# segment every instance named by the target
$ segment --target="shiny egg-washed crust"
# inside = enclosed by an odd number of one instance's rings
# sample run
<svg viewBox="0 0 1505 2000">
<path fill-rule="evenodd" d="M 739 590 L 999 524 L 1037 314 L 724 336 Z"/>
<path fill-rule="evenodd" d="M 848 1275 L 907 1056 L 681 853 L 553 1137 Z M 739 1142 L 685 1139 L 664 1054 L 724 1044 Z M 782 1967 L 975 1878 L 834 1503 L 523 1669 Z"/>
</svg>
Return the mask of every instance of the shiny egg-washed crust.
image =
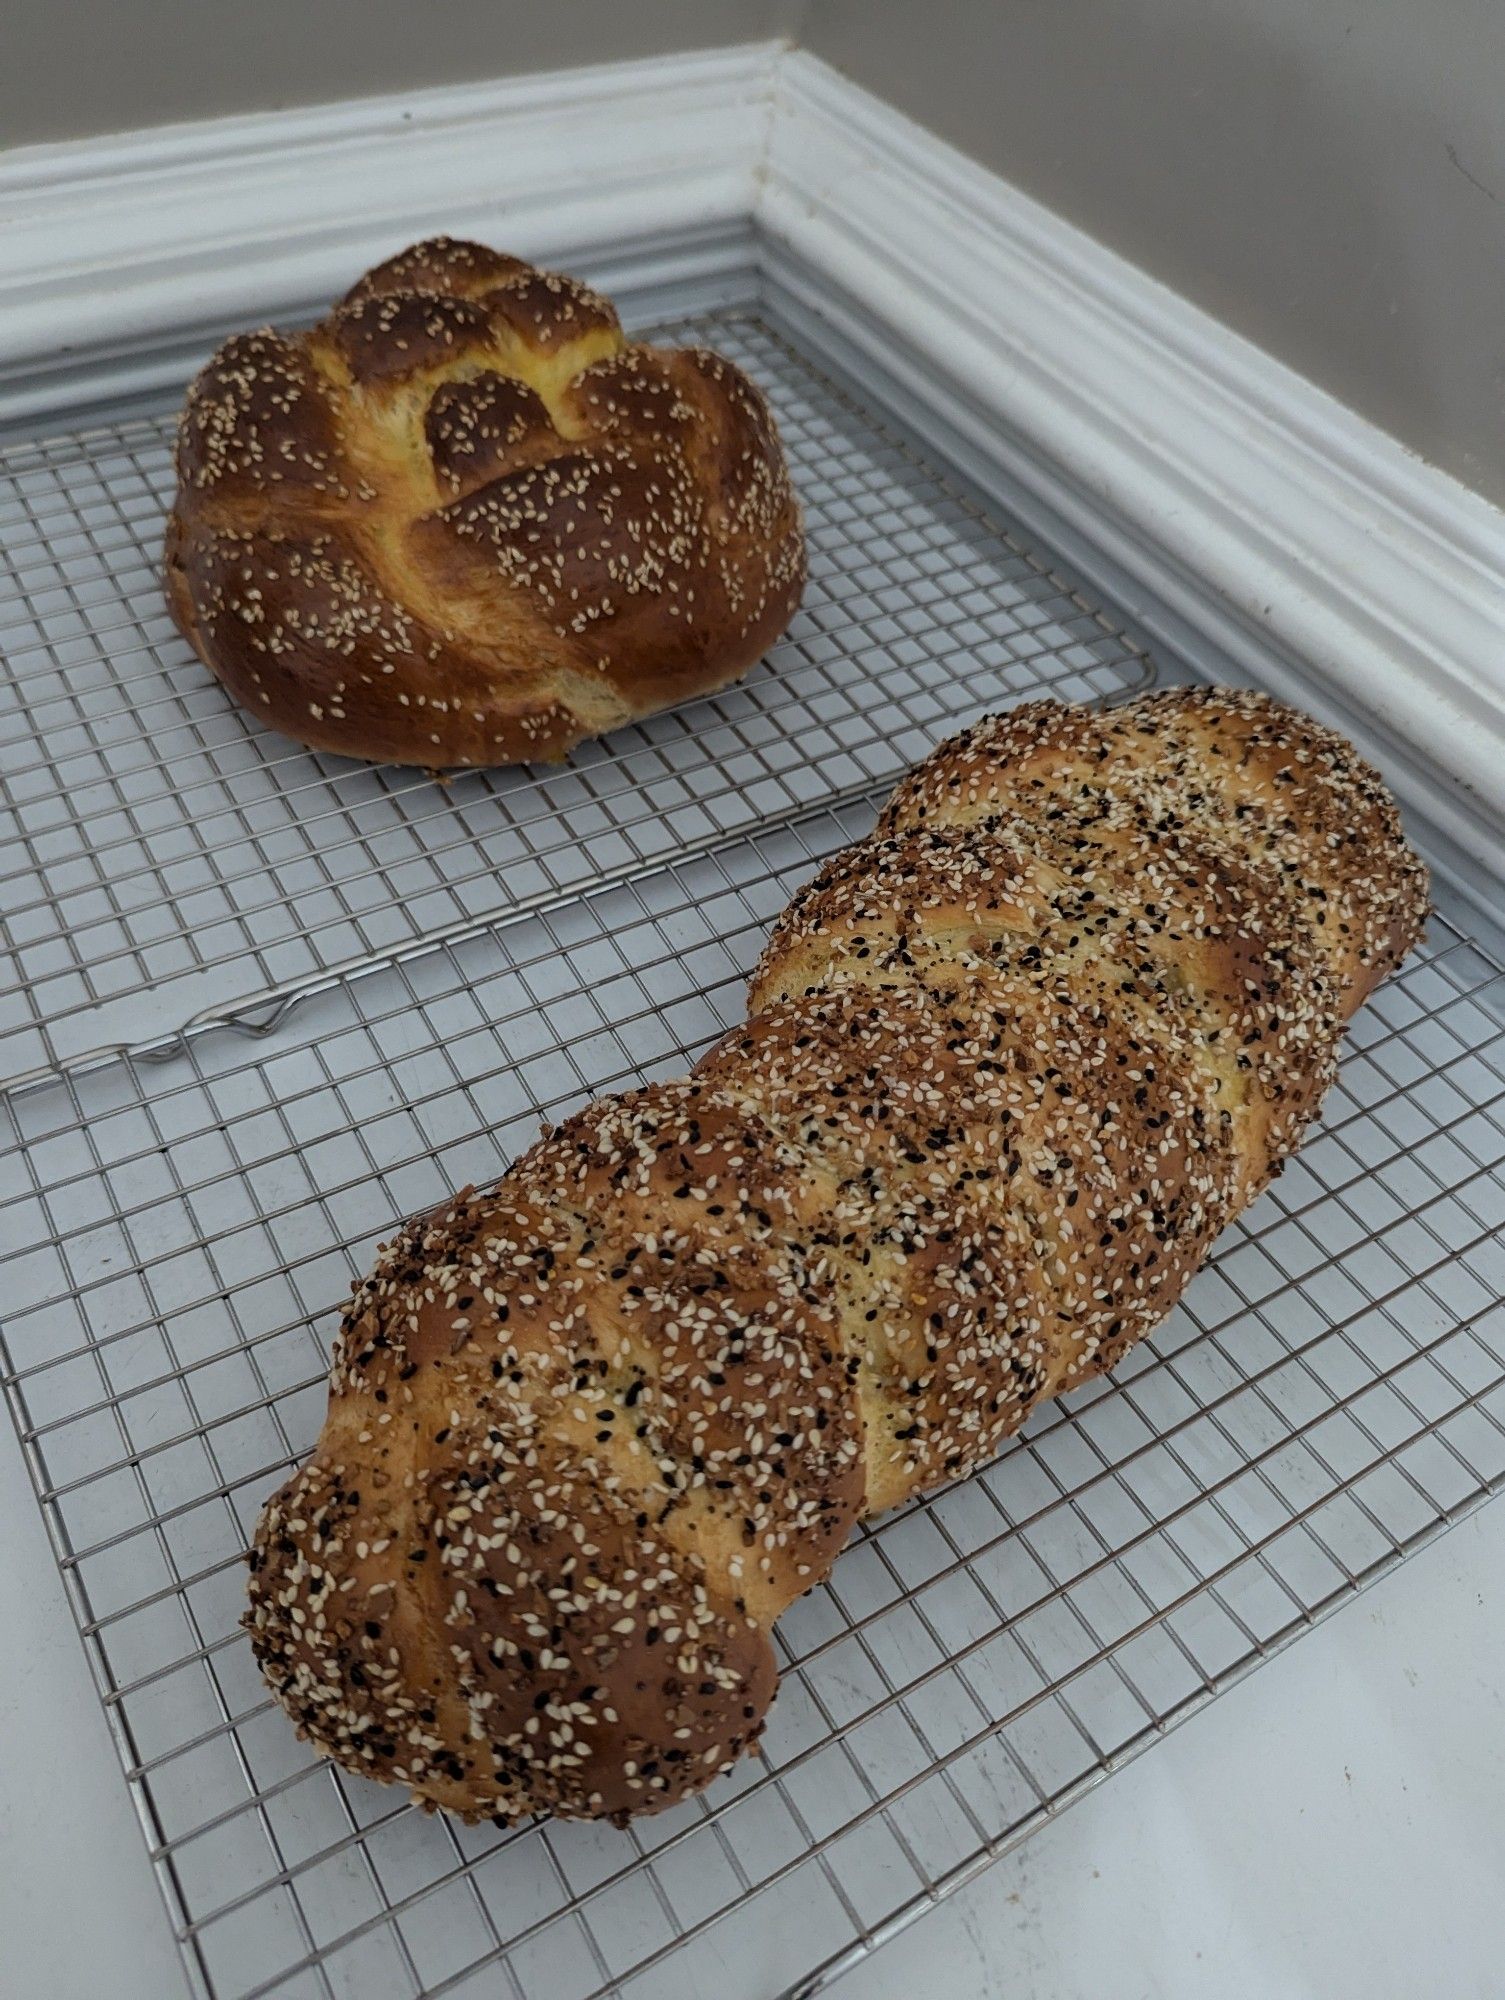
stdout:
<svg viewBox="0 0 1505 2000">
<path fill-rule="evenodd" d="M 321 750 L 441 769 L 558 759 L 577 741 L 728 682 L 749 669 L 783 631 L 798 604 L 805 573 L 802 525 L 774 424 L 761 395 L 732 364 L 704 348 L 666 349 L 626 341 L 611 303 L 582 284 L 473 244 L 438 238 L 416 245 L 368 273 L 327 318 L 305 333 L 252 332 L 227 341 L 193 383 L 178 431 L 178 493 L 165 544 L 167 595 L 177 625 L 235 698 L 269 724 Z"/>
<path fill-rule="evenodd" d="M 755 1740 L 774 1689 L 773 1620 L 826 1573 L 855 1521 L 984 1462 L 1040 1402 L 1105 1370 L 1171 1308 L 1215 1237 L 1295 1148 L 1331 1077 L 1343 1022 L 1416 942 L 1427 911 L 1427 881 L 1379 778 L 1327 729 L 1257 694 L 1201 689 L 1149 695 L 1106 714 L 1036 702 L 953 737 L 899 786 L 870 839 L 831 860 L 781 917 L 751 983 L 750 1019 L 711 1048 L 691 1077 L 596 1103 L 548 1135 L 493 1187 L 407 1226 L 354 1297 L 337 1346 L 326 1427 L 310 1462 L 265 1509 L 252 1554 L 250 1632 L 268 1682 L 312 1742 L 345 1765 L 465 1815 L 625 1815 L 667 1806 L 721 1772 Z"/>
</svg>

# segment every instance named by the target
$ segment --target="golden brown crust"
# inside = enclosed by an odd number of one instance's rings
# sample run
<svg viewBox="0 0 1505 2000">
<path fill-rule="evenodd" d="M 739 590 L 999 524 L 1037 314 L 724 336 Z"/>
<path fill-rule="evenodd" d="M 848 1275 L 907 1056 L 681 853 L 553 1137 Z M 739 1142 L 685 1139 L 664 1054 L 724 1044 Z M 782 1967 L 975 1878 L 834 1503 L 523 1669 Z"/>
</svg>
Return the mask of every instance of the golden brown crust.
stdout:
<svg viewBox="0 0 1505 2000">
<path fill-rule="evenodd" d="M 708 1051 L 693 1076 L 593 1104 L 538 1144 L 494 1187 L 408 1226 L 355 1297 L 335 1354 L 329 1416 L 315 1456 L 269 1505 L 255 1538 L 249 1626 L 269 1683 L 314 1743 L 338 1760 L 461 1813 L 619 1815 L 669 1805 L 723 1770 L 755 1740 L 776 1682 L 768 1631 L 784 1606 L 826 1573 L 854 1521 L 981 1464 L 1039 1403 L 1107 1368 L 1171 1308 L 1216 1235 L 1294 1148 L 1331 1075 L 1342 1023 L 1420 934 L 1427 883 L 1378 778 L 1332 733 L 1259 695 L 1203 689 L 1149 696 L 1106 715 L 1039 702 L 945 743 L 899 787 L 872 838 L 831 861 L 777 923 L 751 986 L 751 1018 Z"/>
<path fill-rule="evenodd" d="M 305 334 L 249 333 L 226 342 L 191 387 L 178 434 L 178 494 L 164 550 L 168 603 L 185 636 L 238 700 L 274 726 L 318 749 L 440 768 L 559 758 L 576 741 L 737 678 L 786 628 L 804 585 L 804 537 L 777 433 L 760 394 L 729 362 L 699 349 L 667 350 L 627 343 L 611 303 L 584 285 L 477 246 L 437 237 L 370 271 L 324 321 Z"/>
</svg>

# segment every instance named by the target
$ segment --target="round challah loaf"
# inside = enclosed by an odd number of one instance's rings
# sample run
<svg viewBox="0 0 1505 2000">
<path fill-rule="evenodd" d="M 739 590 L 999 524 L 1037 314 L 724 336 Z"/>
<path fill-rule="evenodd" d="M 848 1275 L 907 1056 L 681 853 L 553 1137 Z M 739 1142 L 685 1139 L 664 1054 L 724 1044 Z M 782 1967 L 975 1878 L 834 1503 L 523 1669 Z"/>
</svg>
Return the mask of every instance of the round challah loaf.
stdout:
<svg viewBox="0 0 1505 2000">
<path fill-rule="evenodd" d="M 436 768 L 557 759 L 579 740 L 732 680 L 750 667 L 786 627 L 805 579 L 803 530 L 775 427 L 761 395 L 732 364 L 703 348 L 667 349 L 627 342 L 611 302 L 584 285 L 474 244 L 439 238 L 416 245 L 368 273 L 329 316 L 306 333 L 252 332 L 227 341 L 191 386 L 177 441 L 178 492 L 165 546 L 169 605 L 182 632 L 237 700 L 276 728 L 322 750 Z"/>
<path fill-rule="evenodd" d="M 752 983 L 749 1020 L 710 1050 L 693 1075 L 590 1105 L 542 1140 L 499 1181 L 402 1230 L 354 1298 L 337 1344 L 327 1422 L 311 1460 L 266 1507 L 252 1555 L 250 1632 L 271 1688 L 316 1745 L 348 1766 L 464 1814 L 622 1814 L 670 1805 L 726 1767 L 755 1738 L 776 1683 L 771 1625 L 829 1567 L 856 1520 L 979 1466 L 1038 1404 L 1107 1368 L 1170 1309 L 1221 1227 L 1252 1199 L 1298 1142 L 1332 1075 L 1343 1022 L 1419 936 L 1427 882 L 1380 781 L 1338 736 L 1262 696 L 1202 689 L 1150 696 L 1106 714 L 1036 702 L 946 742 L 898 788 L 872 837 L 831 861 L 780 918 Z"/>
</svg>

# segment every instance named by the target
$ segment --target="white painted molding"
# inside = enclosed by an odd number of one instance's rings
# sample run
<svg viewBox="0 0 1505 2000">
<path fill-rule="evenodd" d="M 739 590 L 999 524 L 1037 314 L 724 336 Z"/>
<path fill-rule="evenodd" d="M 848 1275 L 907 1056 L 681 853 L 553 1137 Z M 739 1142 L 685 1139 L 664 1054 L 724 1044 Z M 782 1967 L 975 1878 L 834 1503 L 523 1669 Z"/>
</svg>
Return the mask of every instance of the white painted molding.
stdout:
<svg viewBox="0 0 1505 2000">
<path fill-rule="evenodd" d="M 924 406 L 962 425 L 975 450 L 1047 470 L 1048 499 L 1115 547 L 1122 564 L 1249 653 L 1254 678 L 1262 640 L 1346 713 L 1364 717 L 1428 768 L 1431 814 L 1451 829 L 1505 824 L 1505 515 L 1268 355 L 818 61 L 798 51 L 783 58 L 756 215 L 775 272 Z"/>
<path fill-rule="evenodd" d="M 96 397 L 181 379 L 186 362 L 231 327 L 321 310 L 368 265 L 427 232 L 476 233 L 520 255 L 566 261 L 605 284 L 642 288 L 752 262 L 747 238 L 754 171 L 764 150 L 778 44 L 769 43 L 200 123 L 0 153 L 0 418 L 19 418 Z"/>
<path fill-rule="evenodd" d="M 442 227 L 582 270 L 634 306 L 693 286 L 767 283 L 897 391 L 907 409 L 962 436 L 973 465 L 998 468 L 1249 679 L 1279 685 L 1353 727 L 1437 828 L 1463 847 L 1505 835 L 1505 516 L 1228 329 L 809 55 L 770 43 L 17 151 L 0 159 L 0 419 L 63 411 L 81 398 L 173 383 L 228 327 L 318 310 L 372 260 Z"/>
</svg>

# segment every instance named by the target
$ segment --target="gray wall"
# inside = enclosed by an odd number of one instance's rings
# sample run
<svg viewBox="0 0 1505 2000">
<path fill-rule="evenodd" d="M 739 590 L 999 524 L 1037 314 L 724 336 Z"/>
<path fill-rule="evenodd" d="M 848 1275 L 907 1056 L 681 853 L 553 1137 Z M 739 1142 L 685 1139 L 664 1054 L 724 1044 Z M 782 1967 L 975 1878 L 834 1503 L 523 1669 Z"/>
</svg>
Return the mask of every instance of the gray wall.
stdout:
<svg viewBox="0 0 1505 2000">
<path fill-rule="evenodd" d="M 0 0 L 0 142 L 12 144 L 788 33 L 1324 386 L 1427 457 L 1505 504 L 1505 0 L 526 0 Z"/>
<path fill-rule="evenodd" d="M 547 69 L 722 45 L 792 33 L 805 9 L 804 0 L 0 0 L 0 144 L 13 145 Z"/>
<path fill-rule="evenodd" d="M 1505 0 L 815 0 L 803 34 L 806 45 L 1323 386 L 1457 477 L 1505 504 Z"/>
</svg>

